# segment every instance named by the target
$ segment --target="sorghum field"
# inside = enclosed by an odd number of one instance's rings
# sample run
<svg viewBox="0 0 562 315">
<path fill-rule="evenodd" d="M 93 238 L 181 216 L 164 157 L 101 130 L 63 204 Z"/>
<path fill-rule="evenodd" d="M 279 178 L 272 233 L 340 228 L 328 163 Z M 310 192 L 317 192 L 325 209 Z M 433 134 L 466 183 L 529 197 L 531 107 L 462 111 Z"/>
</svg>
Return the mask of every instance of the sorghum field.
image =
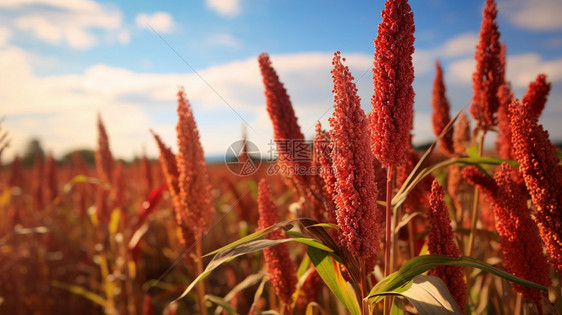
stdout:
<svg viewBox="0 0 562 315">
<path fill-rule="evenodd" d="M 288 95 L 268 53 L 257 58 L 263 78 L 265 100 L 277 146 L 277 161 L 259 160 L 243 143 L 239 154 L 224 163 L 206 164 L 192 107 L 183 89 L 177 93 L 177 145 L 165 143 L 153 132 L 160 155 L 158 160 L 141 159 L 128 163 L 112 158 L 111 135 L 106 133 L 101 115 L 98 119 L 98 140 L 93 167 L 78 152 L 64 162 L 38 156 L 31 167 L 24 167 L 19 157 L 2 167 L 0 181 L 0 313 L 5 314 L 482 314 L 558 314 L 562 308 L 562 169 L 559 152 L 538 120 L 551 92 L 548 77 L 538 72 L 525 95 L 513 95 L 505 71 L 505 47 L 501 45 L 494 0 L 485 0 L 473 79 L 473 98 L 460 113 L 450 113 L 441 66 L 436 62 L 432 104 L 435 141 L 426 151 L 414 150 L 411 140 L 414 102 L 412 54 L 414 50 L 414 17 L 407 0 L 387 0 L 374 44 L 372 112 L 363 112 L 353 77 L 339 52 L 333 53 L 333 113 L 328 126 L 317 124 L 315 139 L 304 139 Z M 1 148 L 8 144 L 10 130 L 1 129 Z M 486 137 L 496 137 L 496 147 L 484 147 Z"/>
</svg>

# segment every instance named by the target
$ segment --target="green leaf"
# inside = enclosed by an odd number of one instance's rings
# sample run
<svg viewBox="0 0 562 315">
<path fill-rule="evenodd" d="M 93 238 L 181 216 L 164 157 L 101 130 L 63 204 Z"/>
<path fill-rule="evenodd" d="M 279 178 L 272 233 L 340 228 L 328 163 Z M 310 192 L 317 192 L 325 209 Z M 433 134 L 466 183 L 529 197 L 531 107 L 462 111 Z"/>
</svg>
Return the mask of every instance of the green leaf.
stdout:
<svg viewBox="0 0 562 315">
<path fill-rule="evenodd" d="M 393 208 L 396 209 L 401 206 L 406 199 L 409 193 L 415 186 L 418 183 L 424 178 L 436 170 L 453 164 L 464 165 L 477 165 L 485 174 L 486 172 L 480 165 L 499 165 L 504 162 L 505 162 L 512 166 L 517 167 L 519 164 L 515 161 L 501 159 L 488 157 L 470 157 L 462 158 L 454 157 L 425 168 L 420 170 L 421 166 L 421 161 L 411 173 L 405 182 L 392 199 L 391 203 Z"/>
<path fill-rule="evenodd" d="M 344 279 L 337 264 L 330 254 L 326 252 L 313 247 L 308 247 L 307 252 L 318 273 L 323 280 L 334 294 L 352 315 L 361 315 L 361 310 L 354 292 L 350 288 L 348 284 Z"/>
<path fill-rule="evenodd" d="M 309 255 L 305 255 L 297 271 L 297 278 L 300 279 L 305 273 L 308 269 L 311 262 L 309 257 L 307 256 Z"/>
<path fill-rule="evenodd" d="M 294 219 L 290 220 L 287 220 L 273 225 L 265 229 L 260 230 L 240 239 L 207 254 L 202 257 L 210 256 L 245 243 L 258 239 L 262 238 L 268 233 L 273 230 L 277 228 L 282 228 L 287 226 L 294 222 L 298 221 L 298 219 Z"/>
<path fill-rule="evenodd" d="M 333 252 L 333 250 L 328 247 L 320 242 L 314 239 L 308 238 L 304 238 L 298 237 L 300 238 L 295 238 L 289 239 L 306 245 L 308 245 L 306 246 L 317 248 L 321 250 L 329 252 Z"/>
<path fill-rule="evenodd" d="M 174 302 L 179 300 L 186 296 L 194 287 L 197 283 L 205 278 L 215 269 L 224 263 L 232 260 L 238 256 L 262 250 L 266 248 L 291 241 L 293 239 L 288 238 L 286 239 L 275 240 L 265 239 L 254 239 L 237 245 L 233 247 L 229 247 L 217 253 L 209 263 L 203 272 L 194 280 L 191 283 L 179 297 Z"/>
<path fill-rule="evenodd" d="M 479 156 L 478 151 L 478 147 L 476 143 L 469 148 L 466 149 L 466 153 L 469 157 L 473 158 L 477 158 Z"/>
<path fill-rule="evenodd" d="M 325 223 L 320 223 L 316 224 L 313 224 L 307 227 L 319 227 L 328 228 L 339 229 L 339 228 L 337 224 Z"/>
<path fill-rule="evenodd" d="M 302 237 L 273 240 L 264 238 L 268 232 L 276 228 L 286 228 L 294 222 L 301 221 L 301 219 L 294 219 L 281 222 L 273 225 L 263 230 L 258 231 L 232 243 L 227 245 L 204 256 L 215 255 L 206 267 L 204 271 L 194 280 L 189 285 L 179 297 L 175 301 L 185 297 L 194 287 L 197 283 L 205 278 L 215 269 L 222 264 L 242 255 L 262 250 L 276 245 L 293 241 L 301 243 L 306 245 L 310 248 L 317 248 L 324 251 L 332 252 L 332 250 L 318 241 L 310 238 Z M 297 234 L 300 236 L 303 234 Z"/>
<path fill-rule="evenodd" d="M 238 315 L 238 314 L 234 308 L 226 301 L 218 296 L 208 294 L 204 297 L 208 300 L 218 305 L 224 310 L 225 310 L 230 314 L 234 315 Z"/>
<path fill-rule="evenodd" d="M 265 276 L 260 283 L 258 287 L 258 288 L 254 294 L 254 300 L 250 309 L 250 312 L 248 312 L 253 314 L 256 313 L 258 307 L 260 298 L 262 296 L 264 289 L 266 281 L 267 283 L 268 277 L 269 276 Z M 260 313 L 263 314 L 263 312 Z"/>
<path fill-rule="evenodd" d="M 406 313 L 404 307 L 405 309 L 405 304 L 403 299 L 396 298 L 394 299 L 393 300 L 393 304 L 392 306 L 390 315 L 405 315 Z"/>
<path fill-rule="evenodd" d="M 52 286 L 55 287 L 66 290 L 74 294 L 79 295 L 97 304 L 105 307 L 107 305 L 107 301 L 103 297 L 84 288 L 76 285 L 71 285 L 58 281 L 54 280 L 50 282 Z"/>
<path fill-rule="evenodd" d="M 465 266 L 477 268 L 503 278 L 509 281 L 531 288 L 547 291 L 547 287 L 520 278 L 478 260 L 468 257 L 455 258 L 441 255 L 425 255 L 415 257 L 409 260 L 396 272 L 383 279 L 373 287 L 368 297 L 371 303 L 378 303 L 382 298 L 376 296 L 382 292 L 390 292 L 394 291 L 410 281 L 416 276 L 421 274 L 438 265 L 450 265 Z"/>
<path fill-rule="evenodd" d="M 240 282 L 230 291 L 229 292 L 224 298 L 225 301 L 229 301 L 233 298 L 234 298 L 236 294 L 243 290 L 252 286 L 263 280 L 263 278 L 267 277 L 267 272 L 265 271 L 260 271 L 258 272 L 250 275 Z"/>
<path fill-rule="evenodd" d="M 453 297 L 444 283 L 439 277 L 418 275 L 406 286 L 392 292 L 382 292 L 377 294 L 376 296 L 390 295 L 396 295 L 408 299 L 421 315 L 437 315 L 441 314 L 448 315 L 453 314 L 462 315 L 462 313 Z M 393 307 L 393 313 L 399 314 L 398 307 Z"/>
</svg>

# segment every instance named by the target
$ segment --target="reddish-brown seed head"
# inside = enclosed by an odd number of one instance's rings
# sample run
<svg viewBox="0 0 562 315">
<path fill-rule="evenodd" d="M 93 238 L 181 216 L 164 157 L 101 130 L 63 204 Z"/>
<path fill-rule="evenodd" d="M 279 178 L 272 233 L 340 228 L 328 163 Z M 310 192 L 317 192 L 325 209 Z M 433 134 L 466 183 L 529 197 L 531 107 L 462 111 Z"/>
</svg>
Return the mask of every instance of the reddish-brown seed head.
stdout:
<svg viewBox="0 0 562 315">
<path fill-rule="evenodd" d="M 497 112 L 498 130 L 498 134 L 496 142 L 496 148 L 498 152 L 498 156 L 503 159 L 509 160 L 513 159 L 512 153 L 511 132 L 511 128 L 509 124 L 509 111 L 508 109 L 509 105 L 513 100 L 513 94 L 510 87 L 509 83 L 505 83 L 500 86 L 497 94 L 500 104 Z"/>
<path fill-rule="evenodd" d="M 151 131 L 154 137 L 160 152 L 159 160 L 172 200 L 176 222 L 179 228 L 180 234 L 181 232 L 180 241 L 182 246 L 187 249 L 192 245 L 195 240 L 192 225 L 185 222 L 184 215 L 185 214 L 182 210 L 180 192 L 178 180 L 179 174 L 176 161 L 176 157 L 172 152 L 170 148 L 165 145 L 157 134 L 153 131 Z"/>
<path fill-rule="evenodd" d="M 496 124 L 496 113 L 499 106 L 499 102 L 497 94 L 498 89 L 504 82 L 504 64 L 501 59 L 501 45 L 499 40 L 500 35 L 496 21 L 497 12 L 494 0 L 486 0 L 485 6 L 483 12 L 483 18 L 478 42 L 475 55 L 476 65 L 476 70 L 473 75 L 473 97 L 470 112 L 477 122 L 478 127 L 482 129 L 486 129 Z"/>
<path fill-rule="evenodd" d="M 512 180 L 513 173 L 518 171 L 504 162 L 496 171 L 493 180 L 484 174 L 477 168 L 473 166 L 466 168 L 467 180 L 479 186 L 486 195 L 490 202 L 495 215 L 496 229 L 499 235 L 503 256 L 503 263 L 507 270 L 514 275 L 545 286 L 550 286 L 549 266 L 543 251 L 543 247 L 536 224 L 531 217 L 531 211 L 527 205 L 527 192 L 524 186 Z M 538 290 L 515 284 L 511 285 L 526 298 L 534 301 L 540 307 L 543 294 Z"/>
<path fill-rule="evenodd" d="M 48 204 L 52 203 L 58 195 L 58 174 L 56 161 L 51 153 L 49 153 L 46 160 L 45 165 L 44 178 L 45 182 L 44 187 L 44 201 Z"/>
<path fill-rule="evenodd" d="M 509 107 L 510 119 L 512 131 L 513 152 L 516 159 L 520 164 L 519 171 L 521 173 L 528 191 L 537 210 L 535 217 L 542 239 L 545 244 L 552 265 L 562 274 L 562 172 L 562 168 L 554 146 L 550 141 L 548 132 L 540 125 L 528 106 L 520 106 L 516 99 Z"/>
<path fill-rule="evenodd" d="M 332 161 L 331 156 L 332 148 L 329 133 L 323 130 L 319 121 L 317 123 L 315 128 L 316 134 L 314 141 L 315 165 L 318 169 L 319 174 L 322 179 L 324 184 L 322 192 L 326 204 L 328 221 L 334 223 L 336 222 L 335 207 L 335 203 L 334 203 L 336 191 L 335 184 L 336 186 L 336 181 L 332 167 Z"/>
<path fill-rule="evenodd" d="M 432 184 L 430 199 L 430 206 L 428 216 L 430 227 L 428 233 L 428 249 L 430 254 L 443 255 L 454 257 L 460 257 L 460 252 L 454 241 L 454 233 L 452 227 L 448 209 L 443 199 L 445 195 L 436 178 Z M 439 266 L 430 270 L 429 274 L 440 277 L 445 283 L 461 310 L 464 310 L 467 298 L 467 290 L 461 266 Z"/>
<path fill-rule="evenodd" d="M 214 210 L 212 196 L 212 188 L 209 182 L 203 150 L 200 143 L 199 133 L 195 121 L 191 107 L 185 96 L 183 89 L 178 92 L 178 122 L 176 127 L 178 144 L 178 153 L 176 156 L 177 165 L 179 173 L 178 182 L 182 212 L 184 210 L 186 223 L 192 226 L 196 238 L 200 237 L 205 230 L 210 224 L 214 214 Z"/>
<path fill-rule="evenodd" d="M 468 145 L 470 144 L 471 138 L 470 124 L 468 119 L 463 110 L 459 116 L 459 118 L 455 126 L 453 136 L 453 142 L 454 150 L 456 154 L 464 154 Z"/>
<path fill-rule="evenodd" d="M 290 257 L 289 250 L 287 244 L 283 243 L 275 246 L 264 249 L 264 257 L 268 267 L 269 276 L 272 283 L 280 300 L 289 305 L 292 300 L 292 296 L 296 289 L 297 282 L 296 269 Z M 258 229 L 262 230 L 274 224 L 279 223 L 279 216 L 275 205 L 272 200 L 272 193 L 267 183 L 262 179 L 259 184 L 258 189 L 258 210 L 259 214 Z M 268 239 L 283 239 L 283 233 L 281 229 L 276 229 L 267 234 Z"/>
<path fill-rule="evenodd" d="M 439 136 L 450 120 L 450 107 L 449 102 L 445 94 L 446 90 L 443 78 L 443 72 L 439 61 L 437 61 L 435 66 L 436 70 L 435 78 L 433 82 L 432 99 L 433 115 L 432 113 L 433 130 L 435 135 Z M 453 142 L 452 137 L 453 133 L 453 129 L 451 129 L 440 139 L 439 144 L 440 149 L 444 154 L 449 155 L 454 154 Z"/>
<path fill-rule="evenodd" d="M 111 177 L 113 173 L 113 167 L 114 161 L 109 145 L 108 134 L 107 136 L 106 130 L 100 115 L 98 114 L 97 122 L 98 132 L 98 147 L 95 154 L 96 167 L 98 171 L 98 174 L 103 181 L 107 182 L 111 182 Z"/>
<path fill-rule="evenodd" d="M 374 85 L 374 92 L 371 102 L 373 109 L 370 116 L 371 142 L 371 148 L 378 160 L 386 166 L 402 164 L 404 157 L 404 152 L 409 148 L 410 134 L 413 124 L 413 112 L 414 92 L 412 86 L 414 75 L 412 56 L 414 49 L 414 23 L 413 14 L 407 0 L 386 0 L 385 8 L 382 12 L 382 21 L 379 25 L 377 37 L 374 42 L 375 48 L 373 75 Z"/>
<path fill-rule="evenodd" d="M 334 55 L 332 75 L 334 86 L 334 115 L 329 119 L 331 127 L 330 136 L 332 145 L 331 160 L 336 182 L 335 186 L 336 190 L 335 200 L 337 221 L 341 232 L 341 241 L 353 254 L 363 258 L 371 257 L 380 249 L 380 231 L 376 200 L 377 194 L 377 188 L 374 175 L 374 157 L 369 148 L 369 134 L 368 121 L 364 112 L 361 108 L 360 99 L 357 94 L 357 89 L 348 68 L 342 64 L 342 60 L 339 51 Z"/>
<path fill-rule="evenodd" d="M 303 192 L 307 186 L 307 176 L 296 174 L 290 170 L 296 170 L 303 167 L 307 169 L 312 159 L 312 153 L 307 145 L 304 141 L 304 136 L 300 129 L 292 104 L 286 90 L 281 82 L 274 68 L 273 68 L 268 54 L 262 53 L 258 58 L 260 70 L 262 75 L 265 90 L 266 104 L 266 108 L 272 121 L 275 141 L 277 146 L 278 162 L 286 168 L 288 172 L 285 174 L 293 182 L 297 189 Z"/>
<path fill-rule="evenodd" d="M 551 83 L 546 81 L 546 75 L 542 74 L 539 74 L 535 81 L 531 82 L 526 93 L 521 100 L 521 104 L 530 108 L 530 112 L 533 117 L 538 120 L 545 106 L 551 87 Z"/>
</svg>

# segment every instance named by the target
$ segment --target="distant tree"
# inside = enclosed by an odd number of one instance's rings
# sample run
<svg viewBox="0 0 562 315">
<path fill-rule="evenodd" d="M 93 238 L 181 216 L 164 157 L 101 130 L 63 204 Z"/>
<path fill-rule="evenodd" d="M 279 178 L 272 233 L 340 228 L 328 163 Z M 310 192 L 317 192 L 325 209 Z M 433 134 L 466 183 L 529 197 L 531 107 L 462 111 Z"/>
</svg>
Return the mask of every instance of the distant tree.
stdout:
<svg viewBox="0 0 562 315">
<path fill-rule="evenodd" d="M 90 149 L 77 149 L 79 150 L 74 150 L 67 153 L 63 155 L 62 160 L 64 163 L 68 162 L 72 162 L 72 157 L 73 153 L 78 152 L 76 153 L 80 154 L 89 167 L 94 167 L 95 165 L 95 151 Z"/>
<path fill-rule="evenodd" d="M 45 153 L 42 147 L 40 140 L 36 138 L 32 138 L 27 144 L 22 159 L 22 164 L 24 167 L 28 167 L 32 166 L 35 160 L 38 156 L 42 158 L 46 157 L 45 156 Z"/>
</svg>

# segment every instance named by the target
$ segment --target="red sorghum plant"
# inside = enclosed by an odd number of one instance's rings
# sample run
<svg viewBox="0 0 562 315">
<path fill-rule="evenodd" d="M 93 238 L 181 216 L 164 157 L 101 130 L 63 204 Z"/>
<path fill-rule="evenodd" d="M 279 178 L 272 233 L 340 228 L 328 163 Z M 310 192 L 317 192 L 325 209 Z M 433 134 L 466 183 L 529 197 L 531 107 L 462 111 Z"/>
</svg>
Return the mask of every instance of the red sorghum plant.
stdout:
<svg viewBox="0 0 562 315">
<path fill-rule="evenodd" d="M 504 162 L 496 172 L 493 179 L 480 171 L 477 167 L 471 166 L 463 169 L 463 175 L 471 184 L 478 185 L 489 199 L 495 216 L 495 225 L 499 236 L 503 257 L 503 264 L 509 272 L 517 276 L 548 287 L 551 283 L 549 275 L 549 265 L 543 252 L 543 245 L 536 225 L 531 216 L 531 210 L 527 205 L 528 194 L 525 188 L 511 178 L 517 170 Z M 512 283 L 513 288 L 526 298 L 535 302 L 540 311 L 544 292 Z"/>
<path fill-rule="evenodd" d="M 268 54 L 262 53 L 258 59 L 265 89 L 266 107 L 272 122 L 274 139 L 277 146 L 278 162 L 282 166 L 281 171 L 292 183 L 302 196 L 306 193 L 308 181 L 307 177 L 294 171 L 300 169 L 308 169 L 310 159 L 312 156 L 310 149 L 306 144 L 289 97 L 274 68 L 273 68 Z"/>
<path fill-rule="evenodd" d="M 404 160 L 406 151 L 408 150 L 411 136 L 410 132 L 413 126 L 413 111 L 414 93 L 412 85 L 414 74 L 412 55 L 414 51 L 414 33 L 415 29 L 413 15 L 407 0 L 389 0 L 384 3 L 386 8 L 381 12 L 382 21 L 379 25 L 377 36 L 374 42 L 375 48 L 373 73 L 374 93 L 371 102 L 373 109 L 369 117 L 371 133 L 371 148 L 377 159 L 386 167 L 387 173 L 385 223 L 385 275 L 389 275 L 392 270 L 390 265 L 391 237 L 391 216 L 392 182 L 395 165 L 401 164 Z"/>
<path fill-rule="evenodd" d="M 539 74 L 535 81 L 531 82 L 526 93 L 521 100 L 521 104 L 528 104 L 525 106 L 529 106 L 532 115 L 535 119 L 539 118 L 545 106 L 551 87 L 551 83 L 546 81 L 546 74 Z"/>
<path fill-rule="evenodd" d="M 515 159 L 520 163 L 519 170 L 523 178 L 528 191 L 536 208 L 535 220 L 537 224 L 552 265 L 562 274 L 562 218 L 562 195 L 561 191 L 562 183 L 562 167 L 559 165 L 560 161 L 556 154 L 555 148 L 549 139 L 549 135 L 538 122 L 528 104 L 520 104 L 516 99 L 510 106 L 510 124 L 512 128 L 512 139 Z"/>
<path fill-rule="evenodd" d="M 96 201 L 96 209 L 97 215 L 103 222 L 107 222 L 109 219 L 111 208 L 109 197 L 109 186 L 112 180 L 114 161 L 109 145 L 109 139 L 104 125 L 100 115 L 98 115 L 97 123 L 98 131 L 98 147 L 95 154 L 96 167 L 98 175 L 98 177 L 101 181 L 97 188 Z"/>
<path fill-rule="evenodd" d="M 192 227 L 196 238 L 199 238 L 208 227 L 214 215 L 214 211 L 211 188 L 206 170 L 206 165 L 203 150 L 200 143 L 199 134 L 192 111 L 191 107 L 185 96 L 184 92 L 180 89 L 178 93 L 178 121 L 176 129 L 177 133 L 178 149 L 178 153 L 176 157 L 178 173 L 178 181 L 180 204 L 182 209 L 185 213 L 185 219 Z"/>
<path fill-rule="evenodd" d="M 410 137 L 413 121 L 413 112 L 414 92 L 412 86 L 414 75 L 412 60 L 412 55 L 414 51 L 414 21 L 410 6 L 406 0 L 390 0 L 385 2 L 385 8 L 381 13 L 383 21 L 379 24 L 377 36 L 374 42 L 375 46 L 374 65 L 373 69 L 374 93 L 371 102 L 373 110 L 370 116 L 371 140 L 373 152 L 379 161 L 386 166 L 391 166 L 402 163 L 405 154 L 409 147 Z"/>
<path fill-rule="evenodd" d="M 187 251 L 195 241 L 194 232 L 192 227 L 185 218 L 184 211 L 181 206 L 179 185 L 178 183 L 179 173 L 175 156 L 169 147 L 164 144 L 158 135 L 152 132 L 160 152 L 159 161 L 167 184 L 168 190 L 171 196 L 175 217 L 176 224 L 179 228 L 180 237 L 179 238 L 181 244 Z"/>
<path fill-rule="evenodd" d="M 435 65 L 436 71 L 435 77 L 433 82 L 432 99 L 433 114 L 432 117 L 434 135 L 439 136 L 450 120 L 450 107 L 449 102 L 446 96 L 446 90 L 443 78 L 443 73 L 441 65 L 438 60 Z M 453 129 L 450 129 L 439 141 L 439 149 L 446 155 L 450 155 L 454 153 L 452 134 L 453 136 Z"/>
<path fill-rule="evenodd" d="M 374 156 L 368 148 L 369 144 L 369 137 L 368 120 L 360 105 L 360 99 L 357 95 L 357 89 L 348 68 L 342 64 L 341 54 L 337 52 L 334 57 L 332 75 L 334 86 L 334 113 L 330 120 L 331 129 L 330 134 L 332 145 L 331 159 L 335 180 L 335 192 L 336 215 L 341 237 L 341 242 L 350 252 L 364 260 L 374 256 L 380 248 L 380 216 L 377 212 L 376 195 L 377 189 L 374 176 L 373 160 Z"/>
<path fill-rule="evenodd" d="M 436 178 L 432 184 L 428 217 L 430 227 L 428 229 L 428 250 L 430 254 L 436 254 L 454 257 L 460 257 L 461 254 L 455 242 L 454 232 L 451 226 L 451 222 L 448 209 L 443 199 L 445 195 Z M 458 266 L 439 266 L 430 270 L 429 274 L 436 276 L 442 279 L 449 289 L 453 297 L 461 310 L 464 310 L 467 299 L 467 288 L 463 276 L 462 267 Z"/>
<path fill-rule="evenodd" d="M 287 244 L 279 244 L 272 247 L 264 249 L 264 257 L 267 264 L 270 280 L 280 300 L 284 303 L 286 308 L 290 311 L 292 303 L 292 296 L 296 290 L 297 280 L 295 267 L 291 260 Z M 280 218 L 275 205 L 272 200 L 272 192 L 263 178 L 259 183 L 258 192 L 258 210 L 259 214 L 258 225 L 258 229 L 264 229 L 279 222 Z M 270 239 L 279 239 L 283 238 L 283 232 L 279 229 L 275 229 L 266 235 Z"/>
<path fill-rule="evenodd" d="M 335 223 L 336 221 L 335 203 L 336 187 L 335 189 L 336 179 L 332 167 L 332 156 L 331 158 L 332 147 L 329 133 L 322 129 L 320 122 L 317 122 L 315 127 L 316 135 L 314 139 L 314 162 L 319 174 L 323 181 L 324 185 L 322 188 L 322 192 L 324 199 L 326 211 L 327 222 Z"/>
<path fill-rule="evenodd" d="M 483 132 L 496 123 L 496 118 L 495 116 L 499 106 L 499 102 L 497 94 L 498 89 L 504 82 L 504 65 L 501 61 L 501 52 L 500 35 L 496 21 L 497 13 L 495 2 L 494 0 L 486 0 L 483 12 L 483 18 L 477 47 L 475 56 L 476 62 L 476 70 L 473 75 L 473 98 L 470 110 L 472 116 L 476 119 L 477 125 Z"/>
</svg>

